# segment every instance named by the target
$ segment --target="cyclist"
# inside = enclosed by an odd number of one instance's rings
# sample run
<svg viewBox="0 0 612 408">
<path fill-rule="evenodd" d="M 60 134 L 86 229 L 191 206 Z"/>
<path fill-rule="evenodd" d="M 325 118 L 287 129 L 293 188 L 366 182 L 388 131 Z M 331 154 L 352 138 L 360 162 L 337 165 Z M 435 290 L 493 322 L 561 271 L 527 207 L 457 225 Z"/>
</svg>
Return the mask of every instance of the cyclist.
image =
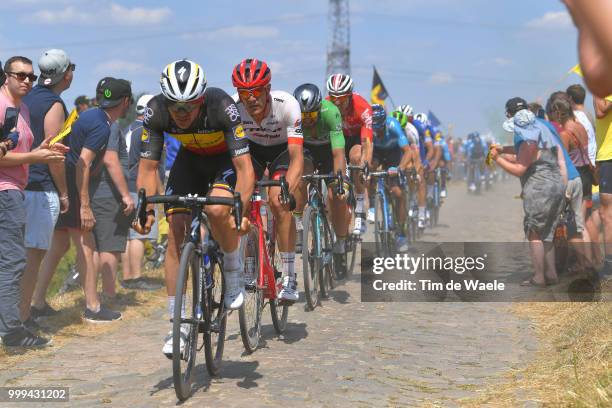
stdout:
<svg viewBox="0 0 612 408">
<path fill-rule="evenodd" d="M 383 106 L 375 103 L 372 107 L 372 123 L 374 138 L 374 150 L 372 167 L 376 169 L 379 165 L 386 169 L 405 170 L 412 161 L 412 151 L 408 140 L 399 121 L 392 116 L 387 116 L 386 112 Z M 388 180 L 391 188 L 391 194 L 398 200 L 397 215 L 399 226 L 399 232 L 396 238 L 396 247 L 399 252 L 404 252 L 408 250 L 408 245 L 404 229 L 407 215 L 405 197 L 400 188 L 398 177 L 394 177 Z M 371 183 L 369 192 L 370 202 L 370 208 L 374 207 L 375 191 L 375 183 Z"/>
<path fill-rule="evenodd" d="M 419 187 L 418 202 L 418 229 L 425 229 L 426 209 L 426 182 L 425 175 L 430 170 L 430 166 L 429 162 L 433 156 L 434 152 L 430 131 L 428 127 L 428 119 L 426 115 L 422 113 L 413 116 L 412 113 L 408 117 L 409 121 L 414 125 L 418 132 L 419 138 L 419 153 L 421 165 L 419 171 L 419 175 L 422 181 Z"/>
<path fill-rule="evenodd" d="M 328 95 L 326 99 L 335 104 L 339 109 L 342 116 L 344 138 L 345 136 L 345 153 L 350 164 L 363 166 L 366 161 L 371 163 L 373 150 L 372 143 L 372 113 L 370 105 L 363 97 L 353 91 L 353 79 L 347 74 L 332 74 L 327 81 L 327 87 Z M 352 234 L 364 234 L 366 230 L 364 201 L 365 202 L 365 181 L 356 174 L 355 181 L 355 197 L 356 201 L 354 229 Z"/>
<path fill-rule="evenodd" d="M 237 64 L 232 72 L 232 83 L 237 89 L 237 95 L 234 95 L 238 109 L 236 115 L 240 114 L 249 144 L 257 179 L 261 179 L 267 169 L 271 178 L 276 180 L 280 175 L 285 174 L 292 197 L 297 193 L 299 200 L 299 189 L 304 163 L 300 105 L 292 95 L 283 91 L 271 90 L 271 71 L 264 61 L 248 58 Z M 271 187 L 268 192 L 270 208 L 276 220 L 277 232 L 277 240 L 282 262 L 283 286 L 278 298 L 291 302 L 298 301 L 298 295 L 295 268 L 295 248 L 296 226 L 291 212 L 296 202 L 286 203 L 280 202 L 280 187 Z"/>
<path fill-rule="evenodd" d="M 299 103 L 302 114 L 302 126 L 305 150 L 304 173 L 309 175 L 316 169 L 322 174 L 336 173 L 341 170 L 342 175 L 346 174 L 345 141 L 342 129 L 342 118 L 340 112 L 336 106 L 327 100 L 322 100 L 321 92 L 316 85 L 307 83 L 297 87 L 293 94 Z M 347 266 L 344 264 L 345 240 L 348 234 L 348 228 L 350 220 L 350 214 L 346 201 L 347 196 L 337 196 L 334 192 L 336 186 L 332 183 L 328 187 L 328 198 L 331 211 L 331 219 L 336 236 L 336 241 L 334 245 L 334 257 L 336 265 L 343 269 Z M 302 182 L 300 187 L 301 191 L 295 214 L 301 215 L 306 202 L 306 183 Z M 302 238 L 298 229 L 298 240 Z M 348 184 L 345 189 L 348 194 Z M 297 224 L 302 224 L 300 219 Z"/>
<path fill-rule="evenodd" d="M 464 148 L 468 165 L 468 189 L 472 192 L 476 191 L 476 182 L 475 178 L 476 174 L 476 166 L 478 166 L 480 170 L 480 182 L 483 178 L 484 164 L 484 160 L 487 149 L 485 142 L 480 137 L 480 133 L 476 131 L 469 134 L 465 143 Z"/>
<path fill-rule="evenodd" d="M 185 195 L 190 194 L 231 197 L 233 189 L 240 193 L 245 211 L 253 189 L 254 174 L 247 141 L 236 106 L 231 97 L 219 88 L 207 87 L 205 73 L 199 64 L 185 59 L 169 63 L 162 72 L 160 82 L 161 92 L 150 101 L 144 111 L 141 152 L 137 181 L 138 189 L 144 188 L 148 195 L 155 194 L 158 184 L 158 163 L 161 157 L 164 140 L 164 132 L 180 141 L 181 146 L 170 172 L 165 194 Z M 226 289 L 225 306 L 229 309 L 238 309 L 242 304 L 245 296 L 242 275 L 242 261 L 239 255 L 239 234 L 227 206 L 209 206 L 206 210 L 210 223 L 213 237 L 218 243 L 223 253 L 223 264 Z M 166 205 L 165 211 L 169 224 L 168 245 L 165 262 L 165 278 L 168 297 L 168 313 L 173 315 L 177 276 L 180 256 L 180 248 L 191 221 L 190 210 L 179 205 Z M 143 229 L 136 222 L 134 228 L 141 234 L 147 234 L 154 222 L 153 204 L 147 208 L 147 222 Z M 165 340 L 163 352 L 168 358 L 172 358 L 172 331 Z M 241 233 L 245 233 L 248 227 L 248 218 L 242 217 Z M 181 350 L 187 335 L 187 329 L 181 337 Z"/>
<path fill-rule="evenodd" d="M 433 129 L 433 144 L 436 151 L 436 160 L 437 158 L 436 168 L 441 168 L 440 177 L 440 198 L 446 198 L 447 196 L 446 184 L 448 171 L 451 161 L 451 153 L 446 138 L 440 129 L 434 126 Z"/>
</svg>

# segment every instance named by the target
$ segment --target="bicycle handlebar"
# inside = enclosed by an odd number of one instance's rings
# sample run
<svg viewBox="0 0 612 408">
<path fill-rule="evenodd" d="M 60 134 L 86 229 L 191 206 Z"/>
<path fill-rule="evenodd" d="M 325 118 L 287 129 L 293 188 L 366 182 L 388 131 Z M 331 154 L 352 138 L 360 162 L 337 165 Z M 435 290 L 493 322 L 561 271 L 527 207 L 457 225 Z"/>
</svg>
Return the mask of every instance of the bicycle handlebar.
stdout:
<svg viewBox="0 0 612 408">
<path fill-rule="evenodd" d="M 345 194 L 344 181 L 341 170 L 338 170 L 336 174 L 331 173 L 327 174 L 318 174 L 302 175 L 302 179 L 309 182 L 317 180 L 323 180 L 327 181 L 329 180 L 333 180 L 337 183 L 336 190 L 336 195 L 340 196 Z"/>
<path fill-rule="evenodd" d="M 361 172 L 364 174 L 364 178 L 367 179 L 369 176 L 369 165 L 367 161 L 365 161 L 363 166 L 349 164 L 347 167 L 350 170 L 356 170 Z"/>
<path fill-rule="evenodd" d="M 284 205 L 289 204 L 291 210 L 295 209 L 296 204 L 295 199 L 293 195 L 289 193 L 289 186 L 284 175 L 281 175 L 278 180 L 263 180 L 256 182 L 256 186 L 261 187 L 272 187 L 277 186 L 281 188 L 281 192 L 279 196 L 280 203 Z"/>
<path fill-rule="evenodd" d="M 138 198 L 136 210 L 136 216 L 137 220 L 142 227 L 146 224 L 147 212 L 146 208 L 148 204 L 170 204 L 179 203 L 187 206 L 191 208 L 195 207 L 213 205 L 222 205 L 232 207 L 235 223 L 238 231 L 240 230 L 242 214 L 242 203 L 239 192 L 234 192 L 233 198 L 225 197 L 202 197 L 189 195 L 185 196 L 175 195 L 160 195 L 146 196 L 146 190 L 140 189 L 138 193 Z"/>
</svg>

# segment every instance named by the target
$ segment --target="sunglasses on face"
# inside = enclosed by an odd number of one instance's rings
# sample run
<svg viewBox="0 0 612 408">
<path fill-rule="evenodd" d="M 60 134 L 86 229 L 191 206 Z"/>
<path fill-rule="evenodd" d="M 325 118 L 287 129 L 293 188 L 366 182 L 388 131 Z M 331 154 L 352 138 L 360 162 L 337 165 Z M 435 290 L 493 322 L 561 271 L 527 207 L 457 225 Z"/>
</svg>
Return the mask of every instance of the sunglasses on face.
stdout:
<svg viewBox="0 0 612 408">
<path fill-rule="evenodd" d="M 255 98 L 259 98 L 260 96 L 264 94 L 265 90 L 262 86 L 257 88 L 245 89 L 238 89 L 238 92 L 240 99 L 248 99 L 250 95 L 254 96 Z"/>
<path fill-rule="evenodd" d="M 29 79 L 30 83 L 32 83 L 37 80 L 38 76 L 33 73 L 17 72 L 11 72 L 7 71 L 6 74 L 13 76 L 21 82 L 24 82 L 26 78 Z"/>
<path fill-rule="evenodd" d="M 330 95 L 330 100 L 335 103 L 338 102 L 342 102 L 348 99 L 349 95 L 344 95 L 336 96 Z"/>
<path fill-rule="evenodd" d="M 70 64 L 68 69 L 72 71 L 75 71 L 76 69 L 76 64 L 72 63 Z"/>
<path fill-rule="evenodd" d="M 173 113 L 177 113 L 181 112 L 190 113 L 199 108 L 202 103 L 202 99 L 198 100 L 189 102 L 184 102 L 168 103 L 167 106 L 169 111 Z"/>
<path fill-rule="evenodd" d="M 302 119 L 317 119 L 319 112 L 318 111 L 314 111 L 312 112 L 303 112 L 301 113 Z"/>
</svg>

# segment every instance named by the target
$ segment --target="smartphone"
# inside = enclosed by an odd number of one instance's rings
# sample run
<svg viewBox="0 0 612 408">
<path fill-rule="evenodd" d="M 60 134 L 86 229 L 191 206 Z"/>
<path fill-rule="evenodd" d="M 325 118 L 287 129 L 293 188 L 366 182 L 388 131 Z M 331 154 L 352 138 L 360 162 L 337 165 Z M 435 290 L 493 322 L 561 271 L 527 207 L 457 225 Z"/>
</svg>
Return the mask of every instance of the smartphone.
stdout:
<svg viewBox="0 0 612 408">
<path fill-rule="evenodd" d="M 7 107 L 5 113 L 4 123 L 2 127 L 2 134 L 0 140 L 4 140 L 8 135 L 12 129 L 16 128 L 19 114 L 19 108 L 13 107 Z"/>
</svg>

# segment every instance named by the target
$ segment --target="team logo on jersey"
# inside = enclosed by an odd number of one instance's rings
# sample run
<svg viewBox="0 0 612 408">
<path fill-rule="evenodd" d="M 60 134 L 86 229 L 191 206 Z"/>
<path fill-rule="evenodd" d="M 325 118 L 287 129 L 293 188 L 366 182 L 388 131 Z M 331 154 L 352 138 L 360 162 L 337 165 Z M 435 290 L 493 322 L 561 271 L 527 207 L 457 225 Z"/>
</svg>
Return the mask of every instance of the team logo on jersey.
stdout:
<svg viewBox="0 0 612 408">
<path fill-rule="evenodd" d="M 238 120 L 240 116 L 239 113 L 239 112 L 235 104 L 231 104 L 225 109 L 225 113 L 229 116 L 231 121 L 234 122 Z"/>
<path fill-rule="evenodd" d="M 238 140 L 239 140 L 245 137 L 245 133 L 244 129 L 242 125 L 238 125 L 234 127 L 233 128 L 233 134 L 235 139 Z"/>
<path fill-rule="evenodd" d="M 141 137 L 141 141 L 147 143 L 149 142 L 149 133 L 147 129 L 143 129 Z"/>
<path fill-rule="evenodd" d="M 145 110 L 143 117 L 143 122 L 148 123 L 152 117 L 154 113 L 153 109 L 149 107 L 146 107 Z"/>
</svg>

